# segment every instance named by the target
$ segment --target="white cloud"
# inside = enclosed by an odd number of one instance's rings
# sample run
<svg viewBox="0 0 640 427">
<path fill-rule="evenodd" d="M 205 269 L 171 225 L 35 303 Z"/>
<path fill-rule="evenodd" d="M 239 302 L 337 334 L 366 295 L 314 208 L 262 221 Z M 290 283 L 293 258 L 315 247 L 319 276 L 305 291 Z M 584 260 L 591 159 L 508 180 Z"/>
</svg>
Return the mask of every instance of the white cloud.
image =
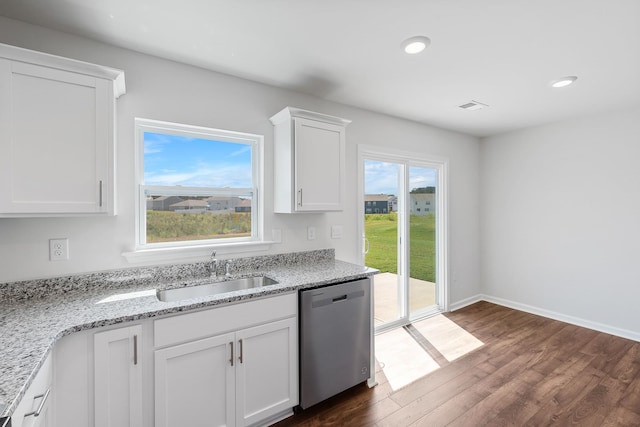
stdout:
<svg viewBox="0 0 640 427">
<path fill-rule="evenodd" d="M 212 167 L 203 164 L 199 168 L 192 171 L 178 172 L 168 171 L 168 173 L 148 174 L 144 177 L 146 185 L 155 185 L 166 186 L 179 185 L 187 187 L 207 187 L 222 188 L 226 187 L 237 188 L 251 187 L 251 170 L 250 166 L 242 167 L 232 164 L 222 166 Z"/>
</svg>

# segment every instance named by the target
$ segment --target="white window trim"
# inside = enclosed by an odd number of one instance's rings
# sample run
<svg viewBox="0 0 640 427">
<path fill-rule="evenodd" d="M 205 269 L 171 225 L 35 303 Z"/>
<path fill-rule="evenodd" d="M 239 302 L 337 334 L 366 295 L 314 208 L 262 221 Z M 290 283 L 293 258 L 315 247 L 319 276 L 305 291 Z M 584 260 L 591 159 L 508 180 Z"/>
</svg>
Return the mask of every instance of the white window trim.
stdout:
<svg viewBox="0 0 640 427">
<path fill-rule="evenodd" d="M 209 256 L 214 249 L 221 254 L 233 254 L 268 250 L 273 242 L 264 240 L 264 201 L 261 193 L 264 186 L 264 137 L 260 135 L 229 131 L 139 118 L 135 118 L 135 173 L 134 178 L 135 192 L 135 250 L 121 254 L 130 262 L 185 260 Z M 252 163 L 254 182 L 254 188 L 241 190 L 251 192 L 257 212 L 252 212 L 252 236 L 245 238 L 230 238 L 226 239 L 146 244 L 143 240 L 146 227 L 146 219 L 141 216 L 146 210 L 146 198 L 144 194 L 146 189 L 157 190 L 163 187 L 144 186 L 144 132 L 152 132 L 191 137 L 200 135 L 204 138 L 213 138 L 231 142 L 252 143 L 255 159 Z M 198 194 L 203 188 L 184 188 L 184 190 Z"/>
</svg>

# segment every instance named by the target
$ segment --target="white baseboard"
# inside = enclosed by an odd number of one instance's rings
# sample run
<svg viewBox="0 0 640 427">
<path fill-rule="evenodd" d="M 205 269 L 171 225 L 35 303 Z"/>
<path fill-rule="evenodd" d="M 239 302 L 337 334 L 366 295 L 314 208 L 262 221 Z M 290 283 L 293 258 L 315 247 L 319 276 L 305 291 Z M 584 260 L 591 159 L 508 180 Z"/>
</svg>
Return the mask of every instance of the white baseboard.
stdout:
<svg viewBox="0 0 640 427">
<path fill-rule="evenodd" d="M 552 319 L 606 333 L 628 339 L 640 342 L 640 332 L 632 331 L 568 315 L 537 307 L 501 298 L 480 294 L 473 297 L 451 304 L 451 311 L 456 310 L 481 300 L 529 313 Z"/>
<path fill-rule="evenodd" d="M 484 295 L 480 294 L 476 295 L 456 302 L 449 305 L 449 310 L 451 311 L 455 311 L 480 301 L 484 300 Z"/>
</svg>

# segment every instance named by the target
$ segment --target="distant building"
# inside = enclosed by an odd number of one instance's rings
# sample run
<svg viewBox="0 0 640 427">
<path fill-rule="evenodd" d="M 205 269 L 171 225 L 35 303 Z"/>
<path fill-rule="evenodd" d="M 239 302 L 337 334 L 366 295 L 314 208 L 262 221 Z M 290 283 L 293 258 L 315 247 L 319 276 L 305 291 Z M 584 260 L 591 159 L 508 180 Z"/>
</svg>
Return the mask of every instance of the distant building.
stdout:
<svg viewBox="0 0 640 427">
<path fill-rule="evenodd" d="M 397 212 L 398 210 L 398 197 L 393 195 L 394 196 L 389 196 L 388 200 L 389 206 L 389 211 L 392 212 Z"/>
<path fill-rule="evenodd" d="M 147 198 L 147 210 L 164 211 L 173 210 L 169 208 L 172 205 L 184 201 L 184 199 L 178 196 L 158 196 Z"/>
<path fill-rule="evenodd" d="M 180 212 L 199 213 L 207 211 L 209 207 L 208 202 L 204 200 L 192 199 L 184 200 L 180 202 L 172 204 L 169 208 L 175 212 Z"/>
<path fill-rule="evenodd" d="M 232 197 L 212 196 L 205 199 L 209 205 L 209 209 L 214 211 L 225 210 L 233 210 L 242 203 L 243 199 L 234 196 Z"/>
<path fill-rule="evenodd" d="M 241 200 L 240 204 L 235 207 L 235 212 L 241 213 L 250 212 L 251 212 L 251 204 L 252 204 L 250 199 L 241 199 Z"/>
<path fill-rule="evenodd" d="M 436 194 L 430 193 L 410 193 L 410 203 L 409 201 L 411 215 L 420 215 L 435 214 L 436 210 Z"/>
<path fill-rule="evenodd" d="M 398 197 L 393 195 L 376 194 L 378 195 L 364 195 L 364 202 L 365 214 L 398 212 Z M 410 193 L 409 198 L 409 211 L 410 215 L 421 215 L 434 214 L 436 211 L 436 194 L 430 193 Z"/>
<path fill-rule="evenodd" d="M 365 214 L 385 213 L 389 213 L 389 195 L 379 194 L 377 195 L 364 195 L 364 210 Z"/>
</svg>

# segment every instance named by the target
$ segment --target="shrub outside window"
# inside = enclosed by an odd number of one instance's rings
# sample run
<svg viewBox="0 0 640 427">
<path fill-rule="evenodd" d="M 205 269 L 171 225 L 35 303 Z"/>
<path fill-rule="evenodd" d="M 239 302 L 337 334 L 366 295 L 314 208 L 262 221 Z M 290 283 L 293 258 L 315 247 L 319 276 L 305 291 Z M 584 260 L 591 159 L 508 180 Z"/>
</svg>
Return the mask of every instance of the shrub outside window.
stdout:
<svg viewBox="0 0 640 427">
<path fill-rule="evenodd" d="M 203 245 L 211 245 L 260 241 L 262 237 L 260 205 L 258 201 L 261 181 L 261 154 L 263 137 L 257 135 L 136 118 L 138 205 L 137 236 L 137 247 L 141 249 Z"/>
</svg>

